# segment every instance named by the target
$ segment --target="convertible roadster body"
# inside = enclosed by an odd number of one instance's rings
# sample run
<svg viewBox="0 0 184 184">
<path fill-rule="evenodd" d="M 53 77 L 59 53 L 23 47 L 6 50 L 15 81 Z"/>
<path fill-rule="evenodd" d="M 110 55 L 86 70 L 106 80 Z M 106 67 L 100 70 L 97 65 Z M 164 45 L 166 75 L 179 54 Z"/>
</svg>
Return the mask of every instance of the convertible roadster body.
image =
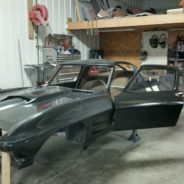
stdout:
<svg viewBox="0 0 184 184">
<path fill-rule="evenodd" d="M 0 99 L 0 128 L 8 133 L 0 137 L 0 150 L 6 152 L 10 152 L 15 167 L 22 168 L 32 164 L 35 156 L 44 143 L 49 137 L 57 132 L 65 132 L 67 140 L 81 144 L 85 147 L 96 137 L 113 130 L 115 131 L 124 130 L 175 126 L 183 106 L 183 100 L 178 90 L 179 76 L 179 72 L 177 68 L 165 66 L 142 66 L 138 72 L 133 64 L 125 62 L 114 62 L 102 60 L 89 60 L 85 61 L 79 61 L 63 63 L 56 70 L 50 79 L 45 85 L 38 87 L 25 89 L 1 94 Z"/>
</svg>

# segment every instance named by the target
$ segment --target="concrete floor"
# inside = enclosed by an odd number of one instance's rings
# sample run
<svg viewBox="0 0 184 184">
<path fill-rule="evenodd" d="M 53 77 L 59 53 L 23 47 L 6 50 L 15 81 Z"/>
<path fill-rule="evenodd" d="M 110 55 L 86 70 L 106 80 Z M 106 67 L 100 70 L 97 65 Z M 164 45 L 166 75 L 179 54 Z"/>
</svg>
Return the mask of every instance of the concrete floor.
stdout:
<svg viewBox="0 0 184 184">
<path fill-rule="evenodd" d="M 22 170 L 12 169 L 12 184 L 105 184 L 180 184 L 184 184 L 184 111 L 183 109 L 179 122 L 176 127 L 170 128 L 143 130 L 139 130 L 139 134 L 142 140 L 137 144 L 127 141 L 130 132 L 128 131 L 110 133 L 96 140 L 87 150 L 83 151 L 80 146 L 69 143 L 62 137 L 58 137 L 54 136 L 50 138 L 41 150 L 35 159 L 34 165 Z"/>
</svg>

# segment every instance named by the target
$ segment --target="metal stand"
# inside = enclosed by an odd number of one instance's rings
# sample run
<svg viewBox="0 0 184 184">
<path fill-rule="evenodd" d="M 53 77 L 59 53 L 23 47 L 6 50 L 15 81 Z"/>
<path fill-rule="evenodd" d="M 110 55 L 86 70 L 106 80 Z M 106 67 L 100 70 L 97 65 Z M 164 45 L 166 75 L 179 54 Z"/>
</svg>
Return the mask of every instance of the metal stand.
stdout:
<svg viewBox="0 0 184 184">
<path fill-rule="evenodd" d="M 87 141 L 88 142 L 84 142 L 82 145 L 82 149 L 85 150 L 87 149 L 90 143 Z"/>
<path fill-rule="evenodd" d="M 133 129 L 135 130 L 132 130 L 132 132 L 129 137 L 128 140 L 134 142 L 135 143 L 139 141 L 140 139 L 139 134 L 138 136 L 137 130 Z"/>
</svg>

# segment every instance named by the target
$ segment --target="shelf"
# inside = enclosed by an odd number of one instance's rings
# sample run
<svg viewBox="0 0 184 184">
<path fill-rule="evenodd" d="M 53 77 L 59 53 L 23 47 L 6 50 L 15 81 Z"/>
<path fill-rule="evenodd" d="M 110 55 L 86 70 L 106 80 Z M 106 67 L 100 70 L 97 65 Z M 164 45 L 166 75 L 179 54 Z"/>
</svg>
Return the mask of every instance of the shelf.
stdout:
<svg viewBox="0 0 184 184">
<path fill-rule="evenodd" d="M 92 21 L 72 22 L 68 22 L 68 30 L 72 31 L 92 29 L 107 30 L 112 30 L 122 29 L 120 30 L 127 29 L 145 30 L 148 29 L 163 29 L 180 28 L 184 27 L 184 14 L 166 14 L 162 15 L 156 15 L 137 17 L 126 17 L 111 19 L 103 19 L 95 21 L 96 20 Z"/>
</svg>

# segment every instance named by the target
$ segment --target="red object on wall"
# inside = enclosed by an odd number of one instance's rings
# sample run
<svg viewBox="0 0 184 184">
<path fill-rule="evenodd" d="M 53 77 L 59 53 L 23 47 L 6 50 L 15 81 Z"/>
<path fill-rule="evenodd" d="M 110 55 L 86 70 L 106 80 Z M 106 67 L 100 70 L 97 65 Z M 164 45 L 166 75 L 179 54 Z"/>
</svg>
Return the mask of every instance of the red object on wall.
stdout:
<svg viewBox="0 0 184 184">
<path fill-rule="evenodd" d="M 34 5 L 29 13 L 29 17 L 33 24 L 37 26 L 41 25 L 45 25 L 48 24 L 48 11 L 46 7 L 46 6 L 39 4 L 35 4 L 37 5 Z"/>
<path fill-rule="evenodd" d="M 180 6 L 184 8 L 184 0 L 181 0 L 180 2 Z"/>
</svg>

